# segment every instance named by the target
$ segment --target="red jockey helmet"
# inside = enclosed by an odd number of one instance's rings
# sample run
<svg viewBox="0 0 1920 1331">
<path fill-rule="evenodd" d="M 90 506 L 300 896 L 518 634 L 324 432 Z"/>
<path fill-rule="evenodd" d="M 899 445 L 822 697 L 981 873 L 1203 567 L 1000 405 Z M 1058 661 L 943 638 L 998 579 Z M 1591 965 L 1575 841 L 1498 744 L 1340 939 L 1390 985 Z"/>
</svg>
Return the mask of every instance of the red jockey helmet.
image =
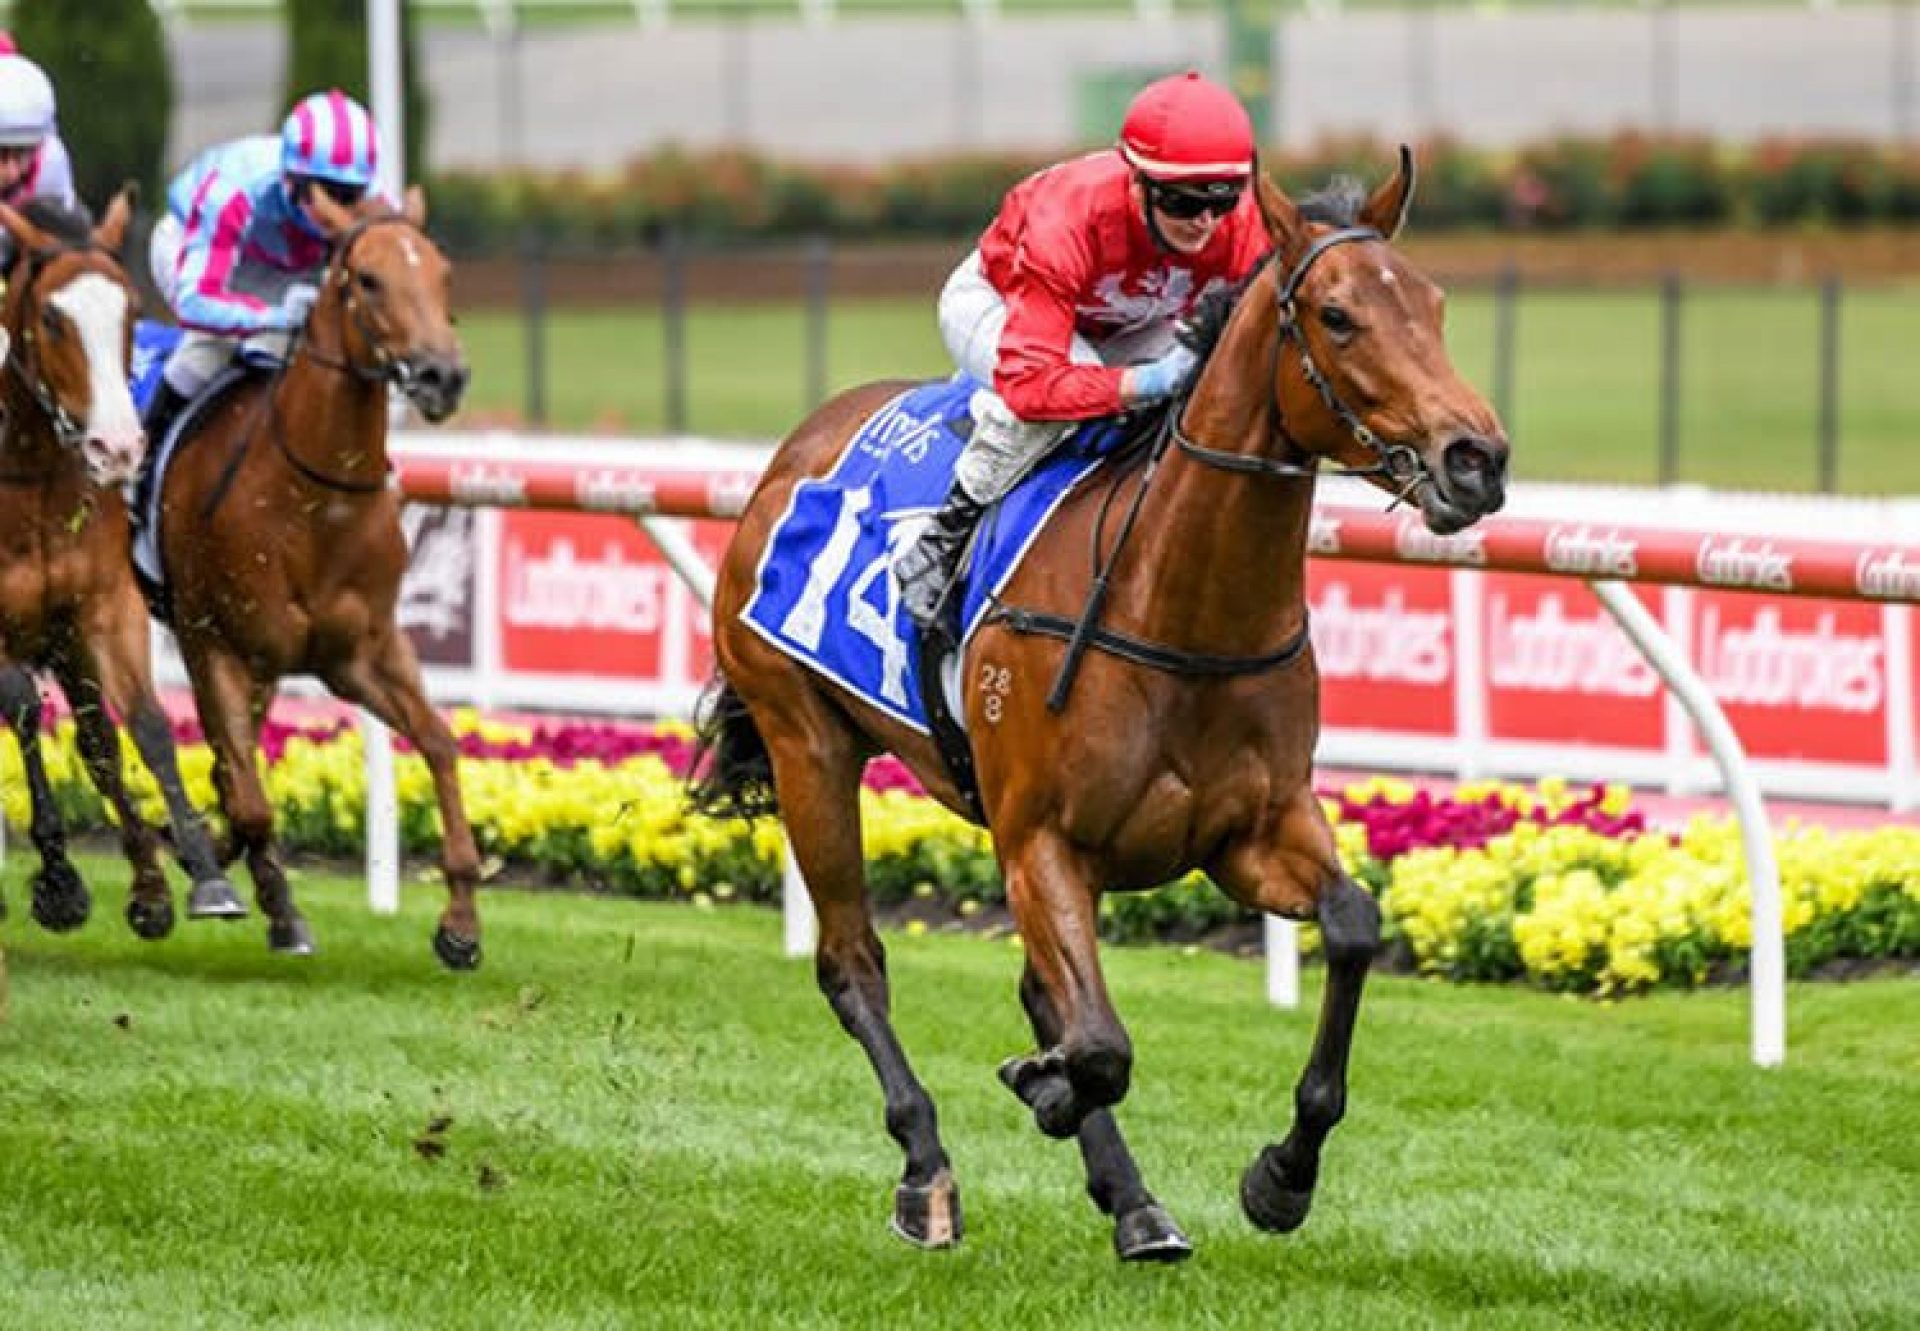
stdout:
<svg viewBox="0 0 1920 1331">
<path fill-rule="evenodd" d="M 1231 91 L 1191 70 L 1150 84 L 1133 99 L 1121 127 L 1120 150 L 1126 161 L 1144 177 L 1163 183 L 1191 183 L 1246 179 L 1252 174 L 1255 150 L 1253 130 L 1246 110 Z"/>
</svg>

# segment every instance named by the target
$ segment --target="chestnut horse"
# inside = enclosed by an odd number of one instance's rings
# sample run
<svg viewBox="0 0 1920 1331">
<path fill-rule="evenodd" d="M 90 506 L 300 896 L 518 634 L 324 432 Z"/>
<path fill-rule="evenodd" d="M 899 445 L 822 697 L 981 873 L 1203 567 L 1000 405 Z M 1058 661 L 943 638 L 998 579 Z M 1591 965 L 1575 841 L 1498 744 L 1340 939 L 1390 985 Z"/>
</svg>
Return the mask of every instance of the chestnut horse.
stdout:
<svg viewBox="0 0 1920 1331">
<path fill-rule="evenodd" d="M 194 880 L 188 911 L 195 918 L 242 916 L 246 911 L 218 866 L 208 833 L 184 792 L 167 717 L 154 694 L 147 616 L 128 561 L 128 514 L 119 488 L 140 465 L 147 447 L 126 381 L 137 298 L 116 255 L 125 238 L 132 198 L 130 189 L 117 196 L 97 229 L 84 214 L 38 199 L 17 210 L 0 203 L 0 221 L 16 248 L 0 322 L 7 336 L 0 430 L 0 708 L 19 740 L 32 803 L 31 836 L 42 861 L 32 885 L 32 915 L 49 930 L 76 929 L 91 913 L 90 893 L 66 854 L 65 831 L 40 754 L 41 701 L 33 669 L 51 669 L 73 710 L 81 756 L 95 786 L 112 807 L 135 878 L 125 913 L 136 934 L 153 940 L 170 933 L 175 917 L 170 887 L 156 855 L 158 836 L 137 811 L 124 788 L 118 723 L 124 723 L 163 793 L 179 854 Z"/>
<path fill-rule="evenodd" d="M 469 376 L 449 314 L 449 263 L 423 230 L 424 199 L 413 189 L 402 212 L 374 196 L 349 208 L 317 193 L 311 205 L 332 241 L 318 299 L 282 366 L 271 375 L 246 379 L 197 414 L 160 481 L 158 542 L 168 579 L 174 628 L 215 764 L 215 783 L 228 826 L 227 855 L 245 854 L 274 950 L 302 955 L 313 950 L 313 933 L 294 902 L 272 835 L 272 812 L 255 763 L 260 728 L 282 677 L 310 672 L 341 698 L 363 706 L 415 745 L 431 769 L 442 821 L 442 865 L 451 894 L 433 943 L 445 965 L 468 970 L 481 960 L 475 899 L 480 860 L 458 785 L 456 742 L 425 696 L 416 656 L 394 613 L 408 554 L 387 452 L 389 385 L 397 385 L 427 419 L 438 422 L 454 412 Z"/>
<path fill-rule="evenodd" d="M 1295 1092 L 1292 1130 L 1259 1153 L 1240 1181 L 1242 1210 L 1262 1230 L 1290 1231 L 1305 1220 L 1327 1135 L 1343 1114 L 1348 1055 L 1364 980 L 1380 939 L 1376 902 L 1345 873 L 1310 779 L 1318 726 L 1318 678 L 1308 638 L 1305 563 L 1316 468 L 1325 458 L 1416 504 L 1433 532 L 1453 533 L 1502 505 L 1509 444 L 1492 409 L 1454 370 L 1443 346 L 1441 292 L 1390 245 L 1412 192 L 1412 159 L 1403 148 L 1399 172 L 1370 195 L 1343 184 L 1298 206 L 1263 176 L 1255 188 L 1273 249 L 1233 303 L 1219 301 L 1197 335 L 1208 354 L 1189 396 L 1169 412 L 1149 456 L 1112 461 L 1068 495 L 1000 594 L 999 600 L 1071 621 L 1091 599 L 1089 548 L 1107 586 L 1103 625 L 1059 711 L 1047 702 L 1068 648 L 1057 638 L 991 613 L 965 646 L 959 678 L 981 801 L 1027 958 L 1020 991 L 1038 1050 L 1003 1064 L 1001 1076 L 1051 1137 L 1078 1137 L 1092 1199 L 1111 1219 L 1123 1259 L 1178 1260 L 1191 1245 L 1144 1185 L 1111 1112 L 1128 1091 L 1133 1051 L 1103 981 L 1096 940 L 1101 893 L 1157 886 L 1198 867 L 1246 909 L 1317 922 L 1325 939 L 1326 979 L 1317 1037 Z M 776 650 L 741 620 L 772 530 L 798 484 L 828 471 L 864 422 L 904 387 L 879 383 L 848 391 L 819 409 L 783 443 L 750 502 L 718 575 L 713 622 L 721 684 L 704 719 L 695 800 L 749 814 L 777 806 L 818 915 L 817 981 L 842 1025 L 863 1048 L 884 1090 L 886 1127 L 906 1156 L 890 1223 L 920 1246 L 946 1246 L 962 1236 L 960 1203 L 931 1099 L 911 1068 L 890 1021 L 887 974 L 864 883 L 857 794 L 867 758 L 891 750 L 947 808 L 966 815 L 968 803 L 931 741 Z"/>
</svg>

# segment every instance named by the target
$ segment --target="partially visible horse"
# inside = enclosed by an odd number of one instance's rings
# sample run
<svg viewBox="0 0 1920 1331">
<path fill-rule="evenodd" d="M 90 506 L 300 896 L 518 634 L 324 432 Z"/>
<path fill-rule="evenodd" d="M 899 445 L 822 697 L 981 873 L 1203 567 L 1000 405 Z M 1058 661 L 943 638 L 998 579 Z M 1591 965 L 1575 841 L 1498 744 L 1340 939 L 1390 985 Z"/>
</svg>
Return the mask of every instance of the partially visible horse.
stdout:
<svg viewBox="0 0 1920 1331">
<path fill-rule="evenodd" d="M 187 909 L 193 918 L 243 916 L 246 910 L 219 869 L 209 837 L 182 786 L 168 720 L 153 690 L 148 620 L 128 562 L 128 515 L 120 490 L 142 461 L 147 445 L 128 389 L 128 357 L 138 300 L 117 257 L 128 223 L 132 194 L 122 191 L 96 229 L 83 213 L 38 199 L 18 211 L 0 203 L 0 223 L 16 244 L 0 321 L 10 341 L 0 391 L 6 419 L 0 425 L 0 709 L 18 737 L 32 801 L 31 836 L 42 861 L 32 886 L 32 914 L 49 930 L 77 928 L 91 912 L 90 894 L 66 854 L 65 833 L 40 753 L 41 700 L 32 669 L 51 669 L 73 710 L 80 752 L 93 782 L 112 807 L 135 875 L 126 915 L 135 932 L 149 939 L 166 936 L 175 921 L 170 889 L 156 855 L 157 839 L 124 790 L 117 723 L 125 723 L 164 796 L 179 855 L 195 881 Z"/>
<path fill-rule="evenodd" d="M 274 950 L 302 955 L 313 949 L 311 929 L 294 902 L 272 835 L 273 814 L 254 762 L 262 723 L 282 677 L 316 674 L 336 696 L 363 706 L 416 746 L 432 771 L 442 821 L 444 870 L 451 894 L 433 944 L 448 967 L 471 968 L 480 960 L 480 928 L 474 897 L 481 862 L 458 787 L 456 740 L 425 697 L 418 660 L 394 613 L 407 553 L 387 449 L 389 386 L 398 386 L 429 421 L 441 421 L 456 409 L 469 375 L 449 315 L 449 263 L 424 231 L 424 201 L 415 189 L 401 211 L 373 196 L 349 208 L 317 193 L 312 205 L 332 240 L 318 300 L 282 366 L 270 373 L 236 369 L 182 417 L 179 443 L 159 480 L 158 535 L 174 627 L 215 764 L 215 782 L 229 829 L 226 855 L 245 854 Z"/>
<path fill-rule="evenodd" d="M 1307 631 L 1305 561 L 1317 465 L 1328 459 L 1417 504 L 1429 529 L 1451 534 L 1502 505 L 1509 444 L 1493 410 L 1455 371 L 1443 345 L 1441 292 L 1391 245 L 1412 192 L 1412 158 L 1403 149 L 1399 172 L 1371 194 L 1340 187 L 1297 206 L 1264 177 L 1256 185 L 1272 252 L 1230 309 L 1216 311 L 1209 352 L 1191 394 L 1167 416 L 1151 449 L 1110 463 L 1067 495 L 964 648 L 959 683 L 983 808 L 1027 957 L 1020 992 L 1038 1047 L 1000 1071 L 1047 1135 L 1079 1138 L 1092 1199 L 1111 1219 L 1123 1259 L 1179 1259 L 1191 1245 L 1143 1183 L 1111 1112 L 1128 1091 L 1134 1056 L 1102 977 L 1097 942 L 1101 893 L 1150 887 L 1199 868 L 1246 909 L 1317 921 L 1325 940 L 1326 980 L 1317 1039 L 1295 1091 L 1292 1130 L 1260 1152 L 1241 1179 L 1241 1207 L 1257 1227 L 1287 1232 L 1305 1221 L 1328 1133 L 1344 1113 L 1347 1061 L 1363 984 L 1380 937 L 1377 903 L 1345 873 L 1310 779 L 1318 726 L 1318 679 Z M 817 980 L 844 1028 L 864 1049 L 884 1090 L 886 1127 L 906 1156 L 891 1226 L 914 1244 L 943 1247 L 962 1236 L 960 1201 L 931 1101 L 891 1025 L 886 966 L 864 886 L 858 793 L 864 763 L 882 750 L 898 754 L 939 801 L 965 815 L 970 804 L 931 739 L 779 651 L 743 620 L 772 534 L 802 483 L 829 471 L 865 422 L 906 387 L 881 383 L 851 390 L 820 408 L 784 441 L 749 504 L 718 576 L 713 632 L 723 682 L 704 720 L 694 796 L 708 807 L 750 813 L 778 808 L 819 918 Z M 1059 710 L 1047 703 L 1078 621 L 1104 590 L 1104 614 Z"/>
</svg>

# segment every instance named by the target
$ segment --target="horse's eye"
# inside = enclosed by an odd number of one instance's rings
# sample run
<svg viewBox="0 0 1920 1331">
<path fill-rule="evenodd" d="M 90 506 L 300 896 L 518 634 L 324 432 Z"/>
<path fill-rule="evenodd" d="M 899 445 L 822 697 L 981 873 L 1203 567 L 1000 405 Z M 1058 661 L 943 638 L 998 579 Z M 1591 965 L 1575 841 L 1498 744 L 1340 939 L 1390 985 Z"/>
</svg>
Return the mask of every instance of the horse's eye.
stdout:
<svg viewBox="0 0 1920 1331">
<path fill-rule="evenodd" d="M 48 334 L 56 336 L 62 332 L 64 319 L 60 312 L 51 305 L 42 308 L 41 323 Z"/>
<path fill-rule="evenodd" d="M 1333 305 L 1328 305 L 1321 308 L 1319 317 L 1323 327 L 1337 336 L 1343 336 L 1351 333 L 1356 329 L 1352 319 L 1343 308 Z"/>
<path fill-rule="evenodd" d="M 369 296 L 379 295 L 381 284 L 377 276 L 368 272 L 361 271 L 355 274 L 355 279 L 358 286 L 363 293 Z"/>
</svg>

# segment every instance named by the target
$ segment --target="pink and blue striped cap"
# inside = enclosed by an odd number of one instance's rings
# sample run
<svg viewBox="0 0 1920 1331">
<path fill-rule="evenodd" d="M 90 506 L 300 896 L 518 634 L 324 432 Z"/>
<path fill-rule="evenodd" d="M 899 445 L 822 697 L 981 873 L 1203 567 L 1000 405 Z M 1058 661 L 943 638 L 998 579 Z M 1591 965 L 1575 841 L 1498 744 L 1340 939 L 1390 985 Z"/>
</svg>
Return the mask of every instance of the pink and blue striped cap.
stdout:
<svg viewBox="0 0 1920 1331">
<path fill-rule="evenodd" d="M 377 132 L 372 117 L 364 107 L 340 90 L 334 89 L 303 98 L 285 120 L 281 133 L 283 173 L 315 178 L 366 188 L 374 183 L 378 160 Z"/>
</svg>

